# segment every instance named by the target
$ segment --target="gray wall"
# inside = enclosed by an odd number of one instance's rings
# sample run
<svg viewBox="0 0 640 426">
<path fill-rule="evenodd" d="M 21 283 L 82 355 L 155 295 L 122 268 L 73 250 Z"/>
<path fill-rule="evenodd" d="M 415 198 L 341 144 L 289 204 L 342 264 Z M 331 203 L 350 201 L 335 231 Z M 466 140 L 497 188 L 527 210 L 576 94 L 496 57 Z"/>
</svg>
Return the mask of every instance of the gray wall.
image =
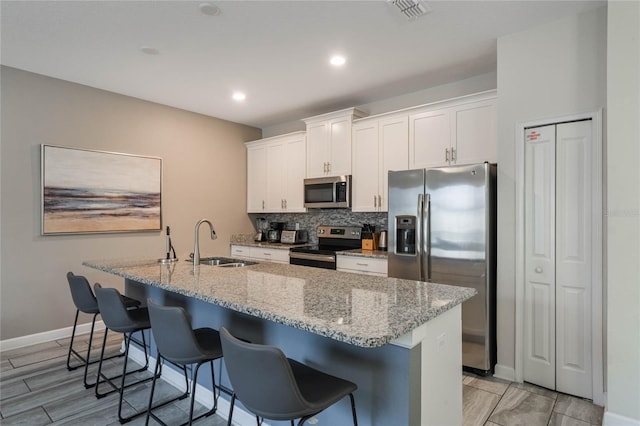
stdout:
<svg viewBox="0 0 640 426">
<path fill-rule="evenodd" d="M 606 248 L 608 253 L 607 296 L 607 410 L 604 424 L 640 424 L 640 310 L 640 170 L 640 86 L 640 2 L 616 2 L 608 3 L 607 78 L 607 190 L 608 196 L 605 223 L 608 240 Z M 615 419 L 615 414 L 627 419 Z"/>
<path fill-rule="evenodd" d="M 246 211 L 246 158 L 244 142 L 261 138 L 261 130 L 237 124 L 6 67 L 1 67 L 1 213 L 0 287 L 1 291 L 1 340 L 68 327 L 72 324 L 74 310 L 65 276 L 67 270 L 86 275 L 89 279 L 122 289 L 122 280 L 82 267 L 81 262 L 86 259 L 126 257 L 162 257 L 165 251 L 165 239 L 161 232 L 64 236 L 40 236 L 40 159 L 39 144 L 46 144 L 163 157 L 163 225 L 171 226 L 173 240 L 178 256 L 183 259 L 192 249 L 194 223 L 201 218 L 211 219 L 218 233 L 219 240 L 201 239 L 201 251 L 212 254 L 229 254 L 229 238 L 233 233 L 252 232 L 253 227 Z"/>
<path fill-rule="evenodd" d="M 522 32 L 499 38 L 498 43 L 498 213 L 497 329 L 498 365 L 507 370 L 515 368 L 515 245 L 516 241 L 515 216 L 516 202 L 515 135 L 516 123 L 598 110 L 606 105 L 606 40 L 607 16 L 605 7 L 594 10 Z"/>
</svg>

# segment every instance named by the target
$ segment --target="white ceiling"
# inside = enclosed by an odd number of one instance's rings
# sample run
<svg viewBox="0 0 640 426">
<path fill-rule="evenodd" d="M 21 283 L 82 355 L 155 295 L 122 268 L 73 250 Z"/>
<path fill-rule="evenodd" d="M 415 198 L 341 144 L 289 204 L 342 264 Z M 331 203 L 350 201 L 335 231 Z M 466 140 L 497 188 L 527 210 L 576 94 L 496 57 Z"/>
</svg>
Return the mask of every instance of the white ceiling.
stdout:
<svg viewBox="0 0 640 426">
<path fill-rule="evenodd" d="M 222 10 L 218 16 L 203 15 L 198 7 L 203 1 L 1 1 L 1 63 L 5 65 L 261 128 L 280 123 L 348 107 L 360 105 L 478 75 L 496 70 L 496 46 L 498 37 L 604 5 L 605 1 L 430 1 L 431 13 L 410 22 L 385 1 L 210 1 Z M 346 65 L 337 70 L 327 63 L 333 53 L 343 53 L 347 58 Z M 240 104 L 232 100 L 230 95 L 236 90 L 246 91 L 247 99 Z M 139 50 L 144 45 L 159 50 L 158 55 L 146 55 Z"/>
</svg>

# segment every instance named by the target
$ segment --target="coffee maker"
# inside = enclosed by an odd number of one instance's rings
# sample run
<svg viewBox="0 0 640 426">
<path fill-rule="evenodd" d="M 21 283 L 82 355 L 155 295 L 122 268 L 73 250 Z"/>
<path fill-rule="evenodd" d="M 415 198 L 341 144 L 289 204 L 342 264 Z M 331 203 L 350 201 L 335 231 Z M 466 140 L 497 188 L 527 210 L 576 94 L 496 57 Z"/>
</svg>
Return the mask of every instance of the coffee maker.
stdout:
<svg viewBox="0 0 640 426">
<path fill-rule="evenodd" d="M 281 236 L 281 232 L 285 227 L 285 223 L 283 222 L 271 222 L 269 231 L 267 233 L 267 241 L 273 243 L 279 243 L 280 241 Z"/>
<path fill-rule="evenodd" d="M 267 239 L 267 235 L 269 228 L 268 222 L 265 218 L 259 217 L 260 218 L 256 218 L 256 233 L 254 236 L 254 241 L 259 242 L 266 241 Z"/>
</svg>

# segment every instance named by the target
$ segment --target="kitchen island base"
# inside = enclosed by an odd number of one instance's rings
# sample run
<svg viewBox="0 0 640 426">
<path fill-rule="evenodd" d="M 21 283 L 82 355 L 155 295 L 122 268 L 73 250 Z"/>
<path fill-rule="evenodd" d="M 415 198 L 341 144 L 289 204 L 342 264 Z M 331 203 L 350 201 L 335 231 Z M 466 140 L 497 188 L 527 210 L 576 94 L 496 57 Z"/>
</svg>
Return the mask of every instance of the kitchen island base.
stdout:
<svg viewBox="0 0 640 426">
<path fill-rule="evenodd" d="M 234 335 L 256 343 L 273 345 L 282 349 L 287 356 L 320 370 L 354 382 L 359 386 L 354 395 L 360 425 L 384 426 L 395 425 L 427 425 L 441 426 L 462 424 L 461 312 L 459 304 L 389 344 L 380 347 L 368 348 L 356 346 L 274 322 L 258 318 L 197 299 L 126 279 L 125 290 L 127 295 L 143 300 L 150 298 L 158 303 L 184 307 L 191 314 L 193 327 L 227 327 Z M 352 421 L 349 400 L 345 399 L 316 416 L 318 425 L 350 425 Z M 211 383 L 204 373 L 200 383 L 205 390 L 197 396 L 204 401 L 211 397 Z M 247 424 L 254 424 L 255 418 L 236 413 L 233 422 L 248 420 Z M 222 386 L 231 387 L 225 370 L 221 368 Z M 229 403 L 225 400 L 219 402 L 220 414 L 224 415 Z M 288 422 L 266 421 L 272 425 L 288 425 Z M 216 375 L 220 374 L 216 363 Z"/>
</svg>

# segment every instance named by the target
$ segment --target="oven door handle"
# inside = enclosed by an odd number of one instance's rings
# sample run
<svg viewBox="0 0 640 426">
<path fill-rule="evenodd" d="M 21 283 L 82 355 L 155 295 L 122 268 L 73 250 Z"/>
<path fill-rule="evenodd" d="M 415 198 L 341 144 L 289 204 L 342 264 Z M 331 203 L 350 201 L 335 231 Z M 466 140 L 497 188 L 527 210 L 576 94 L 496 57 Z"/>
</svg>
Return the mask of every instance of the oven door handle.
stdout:
<svg viewBox="0 0 640 426">
<path fill-rule="evenodd" d="M 290 252 L 289 254 L 290 258 L 318 261 L 327 262 L 335 262 L 335 256 L 331 255 L 313 254 L 298 252 Z"/>
</svg>

